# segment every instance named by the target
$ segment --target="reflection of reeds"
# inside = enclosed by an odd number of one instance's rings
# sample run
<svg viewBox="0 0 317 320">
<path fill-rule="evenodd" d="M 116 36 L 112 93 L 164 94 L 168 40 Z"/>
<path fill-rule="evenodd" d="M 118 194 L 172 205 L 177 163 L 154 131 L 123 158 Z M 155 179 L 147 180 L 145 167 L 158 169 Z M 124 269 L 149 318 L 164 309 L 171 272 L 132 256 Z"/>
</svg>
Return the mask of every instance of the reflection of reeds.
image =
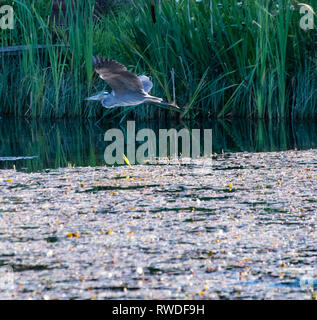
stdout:
<svg viewBox="0 0 317 320">
<path fill-rule="evenodd" d="M 16 164 L 17 168 L 25 167 L 30 171 L 36 171 L 48 168 L 66 167 L 69 163 L 73 165 L 80 166 L 94 165 L 103 163 L 103 158 L 98 159 L 98 149 L 100 154 L 103 152 L 103 141 L 98 141 L 98 136 L 101 131 L 93 127 L 93 123 L 77 121 L 73 120 L 69 121 L 64 121 L 60 120 L 56 122 L 43 121 L 39 122 L 33 121 L 30 122 L 14 119 L 2 121 L 0 127 L 0 133 L 3 138 L 0 143 L 0 156 L 38 156 L 38 158 L 23 161 L 19 160 Z M 7 168 L 12 168 L 12 162 L 5 163 Z"/>
<path fill-rule="evenodd" d="M 295 1 L 285 0 L 248 0 L 241 2 L 224 0 L 217 4 L 210 1 L 181 0 L 177 1 L 161 1 L 155 7 L 155 24 L 151 12 L 151 2 L 146 0 L 134 1 L 121 1 L 121 9 L 98 18 L 93 15 L 94 0 L 78 1 L 72 6 L 72 1 L 66 1 L 65 20 L 68 26 L 53 26 L 49 17 L 51 8 L 48 1 L 37 1 L 13 0 L 16 19 L 15 30 L 2 30 L 0 42 L 3 47 L 13 45 L 27 45 L 28 49 L 17 55 L 0 55 L 0 96 L 1 100 L 0 113 L 18 116 L 48 117 L 55 118 L 80 116 L 91 117 L 102 114 L 108 117 L 126 118 L 131 114 L 134 118 L 143 119 L 173 117 L 177 115 L 155 107 L 140 106 L 136 108 L 107 110 L 84 103 L 83 98 L 92 92 L 103 88 L 104 83 L 93 76 L 92 53 L 116 58 L 134 72 L 150 74 L 154 83 L 153 93 L 172 102 L 174 88 L 170 71 L 174 69 L 176 95 L 178 104 L 185 107 L 185 118 L 239 117 L 248 118 L 283 118 L 289 116 L 296 118 L 308 118 L 316 115 L 317 96 L 316 47 L 316 31 L 303 31 L 299 26 L 300 15 Z M 45 45 L 47 49 L 36 49 L 38 44 Z M 53 47 L 54 42 L 65 46 Z M 314 6 L 313 0 L 308 0 L 308 4 Z"/>
<path fill-rule="evenodd" d="M 38 158 L 25 160 L 0 162 L 0 168 L 12 168 L 15 163 L 17 169 L 25 168 L 29 171 L 36 171 L 51 168 L 66 167 L 70 164 L 77 166 L 86 166 L 105 165 L 104 158 L 104 152 L 107 145 L 104 140 L 104 134 L 107 129 L 118 127 L 127 136 L 125 123 L 122 127 L 117 123 L 100 123 L 100 127 L 95 126 L 93 122 L 75 120 L 41 121 L 30 121 L 14 119 L 0 120 L 0 157 L 19 156 L 38 156 Z M 174 128 L 178 130 L 187 127 L 191 133 L 191 128 L 212 129 L 213 141 L 213 152 L 217 153 L 234 151 L 249 151 L 253 152 L 286 150 L 293 148 L 303 149 L 312 148 L 317 148 L 317 125 L 313 122 L 294 122 L 290 124 L 286 121 L 238 120 L 229 121 L 225 120 L 219 120 L 208 123 L 192 122 L 184 124 L 154 121 L 147 123 L 136 123 L 136 132 L 144 128 L 151 128 L 159 138 L 159 128 Z M 200 148 L 202 154 L 204 143 L 201 137 Z M 159 140 L 155 150 L 159 150 Z M 140 144 L 136 143 L 136 150 Z"/>
</svg>

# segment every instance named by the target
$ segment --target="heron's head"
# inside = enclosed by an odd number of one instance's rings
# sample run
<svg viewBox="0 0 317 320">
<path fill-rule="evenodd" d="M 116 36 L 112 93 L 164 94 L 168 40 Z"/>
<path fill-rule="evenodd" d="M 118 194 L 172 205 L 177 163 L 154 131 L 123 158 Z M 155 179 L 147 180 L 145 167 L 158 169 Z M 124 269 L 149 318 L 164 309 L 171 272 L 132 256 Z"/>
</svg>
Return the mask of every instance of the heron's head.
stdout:
<svg viewBox="0 0 317 320">
<path fill-rule="evenodd" d="M 105 91 L 106 92 L 102 92 L 94 96 L 93 96 L 86 98 L 85 99 L 85 100 L 90 101 L 99 101 L 106 100 L 109 95 L 111 95 L 110 93 Z"/>
</svg>

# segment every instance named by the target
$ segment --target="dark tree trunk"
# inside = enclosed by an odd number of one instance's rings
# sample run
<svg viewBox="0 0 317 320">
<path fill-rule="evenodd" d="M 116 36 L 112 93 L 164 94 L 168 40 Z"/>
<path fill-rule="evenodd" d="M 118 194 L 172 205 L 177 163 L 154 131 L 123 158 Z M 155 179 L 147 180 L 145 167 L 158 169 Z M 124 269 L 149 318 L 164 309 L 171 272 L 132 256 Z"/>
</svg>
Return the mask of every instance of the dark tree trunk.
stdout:
<svg viewBox="0 0 317 320">
<path fill-rule="evenodd" d="M 65 18 L 66 10 L 66 1 L 72 1 L 73 8 L 74 8 L 78 0 L 54 0 L 53 2 L 51 18 L 52 23 L 54 23 L 57 25 L 68 25 L 70 21 L 65 21 L 64 16 Z M 109 11 L 109 1 L 107 0 L 96 0 L 95 3 L 95 9 L 96 13 L 103 14 L 107 14 Z"/>
<path fill-rule="evenodd" d="M 69 21 L 65 21 L 66 9 L 67 8 L 66 5 L 65 0 L 54 0 L 53 3 L 51 17 L 51 22 L 56 25 L 68 25 L 69 23 Z M 72 4 L 73 6 L 73 1 Z"/>
</svg>

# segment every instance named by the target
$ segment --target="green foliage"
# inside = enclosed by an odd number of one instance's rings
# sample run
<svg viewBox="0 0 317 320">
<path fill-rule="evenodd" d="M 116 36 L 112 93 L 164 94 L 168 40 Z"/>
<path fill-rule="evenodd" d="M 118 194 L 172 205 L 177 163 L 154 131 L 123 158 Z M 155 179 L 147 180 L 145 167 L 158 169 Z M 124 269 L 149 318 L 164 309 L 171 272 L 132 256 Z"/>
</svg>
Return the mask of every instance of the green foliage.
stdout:
<svg viewBox="0 0 317 320">
<path fill-rule="evenodd" d="M 153 93 L 169 101 L 173 100 L 171 70 L 175 69 L 175 79 L 177 103 L 185 108 L 184 116 L 189 119 L 234 117 L 253 118 L 306 118 L 316 116 L 317 49 L 315 45 L 317 38 L 316 30 L 303 30 L 299 27 L 300 15 L 297 1 L 287 0 L 247 0 L 242 2 L 201 0 L 155 1 L 156 24 L 152 21 L 150 1 L 122 1 L 120 9 L 95 18 L 92 11 L 94 0 L 79 2 L 74 19 L 73 8 L 69 6 L 67 13 L 70 23 L 69 27 L 52 27 L 48 14 L 52 3 L 45 1 L 14 1 L 18 26 L 12 31 L 5 30 L 0 40 L 2 46 L 21 44 L 27 44 L 30 48 L 19 56 L 1 56 L 0 63 L 3 70 L 0 74 L 0 96 L 4 102 L 0 108 L 1 114 L 28 115 L 44 117 L 100 116 L 124 118 L 131 116 L 143 120 L 156 118 L 173 117 L 178 115 L 153 106 L 142 106 L 120 109 L 106 110 L 97 105 L 83 103 L 83 98 L 93 92 L 104 88 L 104 83 L 93 74 L 91 59 L 93 54 L 113 58 L 125 64 L 132 72 L 148 74 L 154 82 Z M 48 50 L 33 49 L 36 44 L 47 44 Z M 54 42 L 66 45 L 61 48 L 51 47 Z M 305 3 L 315 6 L 312 0 Z"/>
<path fill-rule="evenodd" d="M 26 48 L 16 55 L 1 55 L 1 64 L 3 71 L 1 75 L 0 93 L 3 103 L 1 109 L 1 114 L 11 114 L 17 116 L 47 117 L 52 118 L 82 116 L 89 111 L 84 110 L 82 100 L 91 86 L 92 72 L 92 52 L 93 40 L 92 36 L 94 26 L 92 9 L 95 0 L 81 2 L 74 8 L 68 3 L 65 21 L 69 21 L 69 27 L 57 27 L 51 23 L 49 15 L 39 15 L 46 7 L 37 1 L 27 4 L 23 1 L 14 0 L 14 6 L 16 21 L 16 26 L 7 37 L 1 38 L 2 47 L 16 45 L 26 45 Z M 38 44 L 44 45 L 45 49 L 38 49 Z M 76 9 L 76 15 L 72 12 Z M 57 42 L 58 46 L 53 43 Z"/>
</svg>

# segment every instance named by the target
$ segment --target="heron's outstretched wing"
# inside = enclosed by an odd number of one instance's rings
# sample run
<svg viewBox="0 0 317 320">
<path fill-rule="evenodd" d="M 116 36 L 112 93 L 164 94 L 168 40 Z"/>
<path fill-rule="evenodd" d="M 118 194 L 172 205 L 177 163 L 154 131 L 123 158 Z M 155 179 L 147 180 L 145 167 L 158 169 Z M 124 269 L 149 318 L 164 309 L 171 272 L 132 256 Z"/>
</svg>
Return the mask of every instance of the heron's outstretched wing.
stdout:
<svg viewBox="0 0 317 320">
<path fill-rule="evenodd" d="M 153 85 L 153 84 L 147 76 L 141 75 L 142 76 L 138 76 L 138 77 L 141 81 L 145 92 L 148 93 L 152 89 Z"/>
<path fill-rule="evenodd" d="M 113 90 L 115 94 L 120 94 L 132 92 L 134 93 L 137 92 L 144 93 L 142 83 L 140 79 L 135 75 L 129 71 L 127 69 L 125 66 L 114 60 L 105 58 L 93 57 L 93 63 L 95 71 L 99 74 L 102 79 L 106 81 Z"/>
</svg>

